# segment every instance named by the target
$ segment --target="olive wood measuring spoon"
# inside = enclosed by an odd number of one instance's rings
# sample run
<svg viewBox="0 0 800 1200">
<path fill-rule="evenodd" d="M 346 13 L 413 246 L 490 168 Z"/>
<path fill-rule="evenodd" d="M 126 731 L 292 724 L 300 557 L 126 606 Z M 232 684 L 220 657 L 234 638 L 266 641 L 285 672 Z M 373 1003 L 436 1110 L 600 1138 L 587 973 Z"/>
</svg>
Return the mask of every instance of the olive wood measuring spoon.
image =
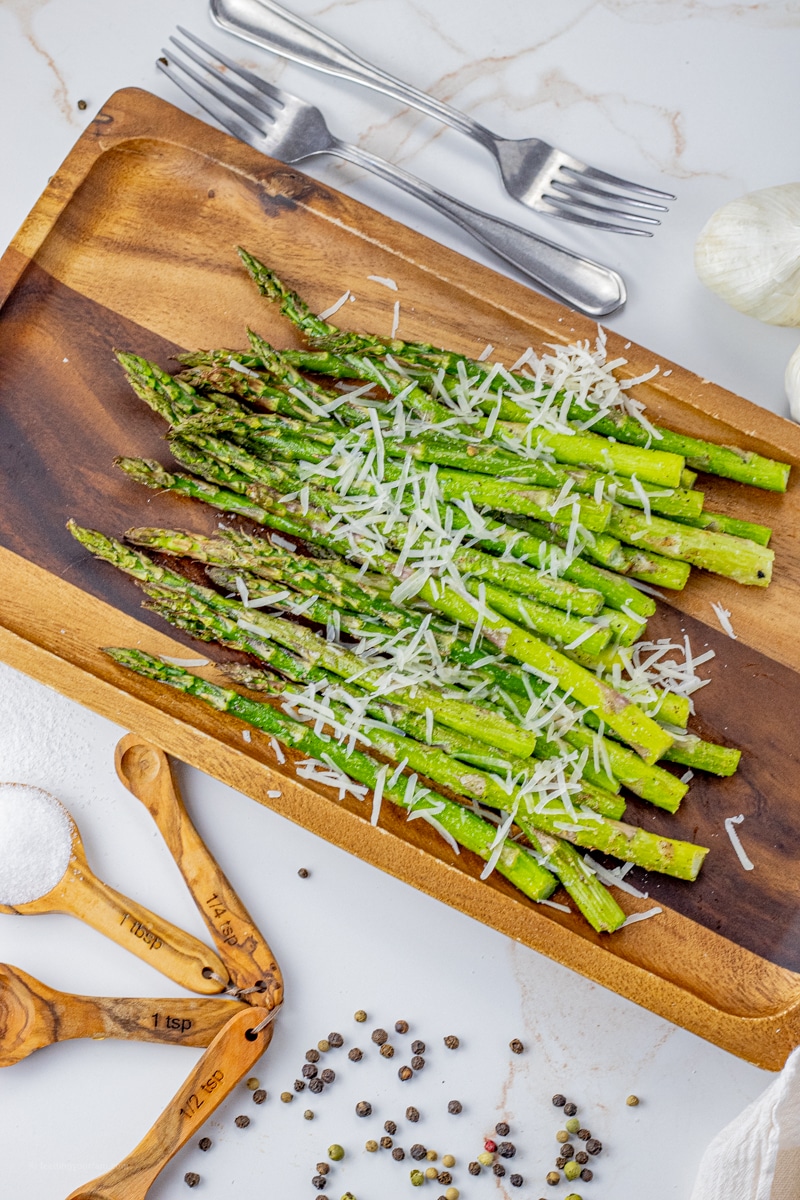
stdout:
<svg viewBox="0 0 800 1200">
<path fill-rule="evenodd" d="M 17 967 L 0 963 L 0 1068 L 13 1065 L 37 1050 L 54 1043 L 79 1038 L 114 1038 L 206 1047 L 241 1006 L 234 1000 L 208 998 L 201 1000 L 185 997 L 171 999 L 90 997 L 60 992 L 35 979 Z"/>
<path fill-rule="evenodd" d="M 236 987 L 244 991 L 253 988 L 252 1002 L 271 1010 L 279 1006 L 283 998 L 283 980 L 274 955 L 231 885 L 191 822 L 175 781 L 168 756 L 158 747 L 132 733 L 120 739 L 115 752 L 115 765 L 120 780 L 145 806 L 153 818 L 180 870 Z"/>
<path fill-rule="evenodd" d="M 0 913 L 27 915 L 46 913 L 66 913 L 77 917 L 139 957 L 185 988 L 206 995 L 219 994 L 227 984 L 227 971 L 216 954 L 197 939 L 139 904 L 117 892 L 94 875 L 88 865 L 79 832 L 72 817 L 56 798 L 38 788 L 23 784 L 2 784 L 3 788 L 19 789 L 21 805 L 25 803 L 24 792 L 35 793 L 38 804 L 43 796 L 61 811 L 69 827 L 68 859 L 62 877 L 43 894 L 36 898 L 22 902 L 0 904 Z M 2 852 L 12 854 L 14 846 L 4 846 Z"/>
<path fill-rule="evenodd" d="M 165 1165 L 194 1134 L 202 1122 L 213 1113 L 266 1049 L 272 1036 L 273 1025 L 269 1024 L 257 1033 L 253 1031 L 267 1013 L 262 1009 L 238 1006 L 238 1011 L 217 1035 L 186 1080 L 136 1148 L 113 1169 L 71 1193 L 67 1200 L 143 1200 L 152 1184 Z"/>
</svg>

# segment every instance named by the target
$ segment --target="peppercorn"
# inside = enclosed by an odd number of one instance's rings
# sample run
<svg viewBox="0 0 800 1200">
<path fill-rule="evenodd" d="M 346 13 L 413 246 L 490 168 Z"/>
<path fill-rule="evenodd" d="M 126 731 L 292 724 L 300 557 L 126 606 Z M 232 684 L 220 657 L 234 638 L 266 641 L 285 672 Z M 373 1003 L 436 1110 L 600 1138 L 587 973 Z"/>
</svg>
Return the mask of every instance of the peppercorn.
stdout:
<svg viewBox="0 0 800 1200">
<path fill-rule="evenodd" d="M 187 1172 L 184 1177 L 184 1182 L 191 1188 L 197 1186 L 200 1182 L 200 1175 L 194 1172 Z"/>
<path fill-rule="evenodd" d="M 426 1178 L 432 1180 L 436 1179 L 438 1174 L 437 1169 L 432 1166 L 427 1168 L 426 1167 L 425 1176 Z"/>
<path fill-rule="evenodd" d="M 289 1092 L 282 1092 L 280 1096 L 281 1101 L 285 1103 L 290 1103 L 293 1099 L 293 1095 Z"/>
<path fill-rule="evenodd" d="M 245 1128 L 249 1126 L 250 1122 L 250 1118 L 245 1115 L 239 1115 L 235 1118 L 235 1122 L 236 1127 L 241 1128 Z"/>
<path fill-rule="evenodd" d="M 491 1139 L 486 1139 L 484 1143 L 484 1149 L 489 1152 L 494 1153 L 497 1149 L 497 1144 Z"/>
<path fill-rule="evenodd" d="M 417 1161 L 420 1161 L 426 1158 L 427 1154 L 426 1147 L 418 1143 L 411 1146 L 410 1152 L 411 1157 Z"/>
<path fill-rule="evenodd" d="M 363 1052 L 357 1047 L 353 1047 L 348 1053 L 348 1057 L 350 1061 L 357 1062 L 361 1060 L 363 1056 Z"/>
<path fill-rule="evenodd" d="M 326 1187 L 327 1181 L 326 1177 L 322 1175 L 315 1175 L 312 1179 L 312 1183 L 314 1187 L 318 1190 L 322 1190 Z"/>
<path fill-rule="evenodd" d="M 591 1136 L 591 1134 L 589 1130 L 585 1128 L 579 1128 L 577 1131 L 577 1137 L 584 1141 L 588 1141 Z"/>
<path fill-rule="evenodd" d="M 326 1039 L 321 1039 L 317 1044 L 318 1050 L 324 1053 L 330 1051 L 330 1042 Z"/>
<path fill-rule="evenodd" d="M 456 1100 L 451 1100 L 448 1104 L 447 1109 L 449 1113 L 455 1115 L 461 1113 L 462 1109 L 462 1105 L 460 1101 Z"/>
<path fill-rule="evenodd" d="M 299 877 L 304 879 L 309 877 L 309 872 L 307 868 L 301 867 L 297 872 Z"/>
<path fill-rule="evenodd" d="M 415 1169 L 410 1172 L 410 1181 L 413 1186 L 420 1186 L 424 1183 L 425 1177 L 421 1171 Z"/>
<path fill-rule="evenodd" d="M 394 1027 L 396 1032 L 401 1034 L 405 1034 L 409 1031 L 409 1026 L 407 1021 L 401 1019 L 395 1022 L 395 1026 Z"/>
<path fill-rule="evenodd" d="M 77 102 L 77 108 L 82 111 L 87 108 L 87 102 L 80 98 Z M 189 1185 L 192 1186 L 194 1185 Z"/>
<path fill-rule="evenodd" d="M 513 1158 L 516 1153 L 516 1146 L 511 1142 L 505 1141 L 498 1144 L 498 1152 L 502 1158 Z"/>
<path fill-rule="evenodd" d="M 391 1137 L 384 1135 L 380 1140 L 380 1144 L 383 1149 L 392 1149 L 393 1145 L 393 1141 Z"/>
<path fill-rule="evenodd" d="M 408 1066 L 402 1066 L 398 1071 L 398 1076 L 401 1081 L 406 1081 L 413 1077 L 413 1073 L 412 1069 Z"/>
<path fill-rule="evenodd" d="M 555 1136 L 557 1141 L 560 1143 L 564 1143 L 568 1142 L 569 1138 L 569 1134 L 566 1129 L 561 1129 L 557 1131 Z"/>
<path fill-rule="evenodd" d="M 425 1053 L 426 1047 L 425 1043 L 420 1040 L 415 1040 L 411 1046 L 412 1053 L 421 1055 Z"/>
<path fill-rule="evenodd" d="M 565 1164 L 564 1171 L 567 1180 L 571 1181 L 579 1177 L 581 1173 L 581 1167 L 576 1161 L 570 1161 Z"/>
<path fill-rule="evenodd" d="M 356 1198 L 352 1193 L 348 1191 L 342 1195 L 341 1200 L 356 1200 Z"/>
<path fill-rule="evenodd" d="M 203 1137 L 199 1140 L 198 1145 L 199 1149 L 204 1152 L 209 1150 L 212 1144 L 212 1140 L 208 1137 Z"/>
<path fill-rule="evenodd" d="M 518 1174 L 512 1174 L 509 1180 L 510 1184 L 515 1187 L 520 1187 L 523 1183 L 523 1177 Z"/>
<path fill-rule="evenodd" d="M 389 1058 L 393 1057 L 394 1053 L 394 1047 L 389 1043 L 387 1042 L 380 1046 L 380 1053 L 382 1057 Z"/>
<path fill-rule="evenodd" d="M 495 1127 L 495 1132 L 501 1137 L 506 1137 L 511 1129 L 508 1124 L 504 1122 L 499 1122 Z"/>
<path fill-rule="evenodd" d="M 419 1122 L 420 1117 L 420 1113 L 415 1107 L 411 1106 L 406 1109 L 405 1115 L 407 1120 L 413 1123 Z"/>
<path fill-rule="evenodd" d="M 295 1092 L 301 1092 L 305 1087 L 305 1081 L 302 1079 L 296 1079 L 294 1083 L 294 1088 Z"/>
<path fill-rule="evenodd" d="M 250 1091 L 254 1091 L 258 1089 L 260 1085 L 259 1080 L 255 1077 L 249 1077 L 246 1082 L 246 1086 Z"/>
<path fill-rule="evenodd" d="M 571 1134 L 579 1133 L 581 1128 L 579 1119 L 577 1117 L 573 1117 L 566 1121 L 565 1126 L 566 1130 Z"/>
<path fill-rule="evenodd" d="M 478 1154 L 478 1163 L 484 1166 L 491 1166 L 494 1161 L 494 1155 L 485 1151 Z"/>
<path fill-rule="evenodd" d="M 570 1193 L 564 1200 L 583 1200 L 579 1195 L 575 1193 Z"/>
<path fill-rule="evenodd" d="M 514 1038 L 509 1044 L 510 1049 L 514 1054 L 518 1055 L 523 1053 L 524 1049 L 523 1043 L 518 1039 Z"/>
<path fill-rule="evenodd" d="M 308 1063 L 313 1064 L 319 1062 L 320 1054 L 318 1050 L 311 1048 L 305 1054 L 305 1058 Z"/>
<path fill-rule="evenodd" d="M 359 1101 L 354 1109 L 359 1117 L 365 1117 L 370 1115 L 372 1111 L 372 1107 L 370 1103 L 366 1101 Z"/>
<path fill-rule="evenodd" d="M 602 1150 L 602 1144 L 597 1138 L 590 1138 L 586 1143 L 586 1151 L 591 1155 L 598 1155 Z"/>
<path fill-rule="evenodd" d="M 557 1169 L 564 1169 L 567 1161 L 565 1158 L 559 1156 L 555 1161 L 555 1165 Z"/>
<path fill-rule="evenodd" d="M 369 1139 L 365 1144 L 365 1149 L 371 1153 L 377 1151 L 378 1147 L 378 1143 L 373 1139 Z"/>
<path fill-rule="evenodd" d="M 573 1145 L 569 1142 L 561 1146 L 560 1152 L 560 1156 L 565 1159 L 570 1159 L 574 1156 L 575 1150 Z"/>
<path fill-rule="evenodd" d="M 468 1165 L 468 1170 L 471 1175 L 476 1176 L 480 1174 L 482 1169 L 480 1163 L 476 1161 L 471 1161 Z"/>
<path fill-rule="evenodd" d="M 345 1157 L 345 1152 L 342 1146 L 338 1144 L 332 1144 L 328 1149 L 328 1158 L 334 1161 L 339 1161 Z"/>
<path fill-rule="evenodd" d="M 318 1067 L 312 1062 L 306 1062 L 302 1068 L 302 1075 L 307 1079 L 312 1079 L 316 1077 L 318 1073 Z"/>
<path fill-rule="evenodd" d="M 546 1177 L 546 1181 L 549 1185 L 554 1186 L 558 1185 L 560 1182 L 560 1175 L 558 1171 L 549 1171 Z"/>
<path fill-rule="evenodd" d="M 552 1098 L 552 1102 L 554 1106 L 563 1108 L 566 1104 L 566 1099 L 563 1095 L 559 1094 L 555 1094 Z"/>
<path fill-rule="evenodd" d="M 576 1152 L 575 1161 L 581 1164 L 585 1164 L 589 1161 L 588 1154 L 583 1150 Z"/>
<path fill-rule="evenodd" d="M 324 1175 L 328 1174 L 330 1170 L 330 1165 L 326 1162 L 318 1162 L 316 1166 L 317 1173 Z"/>
<path fill-rule="evenodd" d="M 314 1094 L 318 1094 L 322 1092 L 325 1085 L 322 1078 L 315 1078 L 310 1081 L 308 1085 L 310 1091 Z"/>
<path fill-rule="evenodd" d="M 331 1047 L 338 1048 L 343 1045 L 344 1040 L 341 1034 L 336 1032 L 329 1033 L 327 1041 Z"/>
<path fill-rule="evenodd" d="M 564 1107 L 564 1112 L 567 1117 L 573 1117 L 577 1112 L 577 1105 L 572 1102 L 567 1102 Z"/>
<path fill-rule="evenodd" d="M 313 1111 L 309 1109 L 305 1110 L 303 1115 L 305 1120 L 313 1120 L 315 1115 Z"/>
<path fill-rule="evenodd" d="M 402 1161 L 405 1156 L 404 1150 L 400 1147 L 395 1147 L 392 1151 L 392 1156 L 394 1160 L 398 1161 Z"/>
<path fill-rule="evenodd" d="M 411 1066 L 413 1070 L 418 1071 L 422 1070 L 425 1065 L 425 1058 L 419 1055 L 414 1055 L 411 1060 Z"/>
<path fill-rule="evenodd" d="M 384 1029 L 378 1028 L 371 1033 L 371 1040 L 376 1044 L 380 1046 L 387 1042 L 388 1038 L 387 1032 Z"/>
<path fill-rule="evenodd" d="M 637 1106 L 640 1102 L 637 1096 L 631 1093 L 626 1099 L 626 1105 L 633 1107 Z"/>
<path fill-rule="evenodd" d="M 458 1200 L 459 1196 L 459 1192 L 457 1188 L 453 1187 L 448 1187 L 444 1194 L 446 1200 Z"/>
<path fill-rule="evenodd" d="M 335 1073 L 331 1068 L 326 1068 L 320 1073 L 320 1080 L 326 1084 L 332 1083 L 335 1079 Z"/>
<path fill-rule="evenodd" d="M 453 1155 L 449 1154 L 445 1154 L 442 1159 L 442 1164 L 447 1168 L 451 1168 L 455 1165 L 456 1161 Z"/>
<path fill-rule="evenodd" d="M 391 1120 L 387 1120 L 384 1124 L 384 1128 L 386 1132 L 393 1135 L 396 1133 L 397 1127 L 395 1122 Z"/>
<path fill-rule="evenodd" d="M 438 1173 L 437 1177 L 437 1181 L 443 1185 L 449 1185 L 452 1181 L 452 1176 L 449 1172 L 445 1170 Z"/>
<path fill-rule="evenodd" d="M 459 1038 L 454 1035 L 449 1035 L 444 1038 L 444 1044 L 449 1049 L 457 1049 L 460 1044 Z"/>
<path fill-rule="evenodd" d="M 356 1022 L 362 1023 L 367 1020 L 367 1014 L 365 1010 L 357 1010 L 354 1014 L 354 1018 Z"/>
<path fill-rule="evenodd" d="M 585 1182 L 591 1181 L 593 1177 L 593 1172 L 588 1168 L 584 1168 L 581 1172 L 580 1178 Z"/>
<path fill-rule="evenodd" d="M 504 1166 L 498 1162 L 494 1162 L 492 1169 L 494 1174 L 498 1177 L 504 1177 L 506 1172 Z"/>
<path fill-rule="evenodd" d="M 431 1162 L 435 1162 L 438 1157 L 437 1151 L 430 1149 L 426 1151 L 426 1159 Z"/>
</svg>

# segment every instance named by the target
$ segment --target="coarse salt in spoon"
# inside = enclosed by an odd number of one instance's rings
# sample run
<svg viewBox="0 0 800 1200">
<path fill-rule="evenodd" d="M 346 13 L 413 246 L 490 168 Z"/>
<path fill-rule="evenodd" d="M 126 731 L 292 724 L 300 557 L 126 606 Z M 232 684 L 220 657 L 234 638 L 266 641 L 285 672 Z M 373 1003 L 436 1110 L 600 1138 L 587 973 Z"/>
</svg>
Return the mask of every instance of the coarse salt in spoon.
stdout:
<svg viewBox="0 0 800 1200">
<path fill-rule="evenodd" d="M 209 995 L 220 993 L 228 983 L 228 974 L 217 955 L 197 939 L 120 894 L 98 879 L 90 870 L 77 827 L 67 810 L 57 799 L 42 789 L 21 783 L 0 783 L 0 912 L 22 915 L 59 912 L 74 915 L 150 964 L 177 983 L 193 991 Z"/>
</svg>

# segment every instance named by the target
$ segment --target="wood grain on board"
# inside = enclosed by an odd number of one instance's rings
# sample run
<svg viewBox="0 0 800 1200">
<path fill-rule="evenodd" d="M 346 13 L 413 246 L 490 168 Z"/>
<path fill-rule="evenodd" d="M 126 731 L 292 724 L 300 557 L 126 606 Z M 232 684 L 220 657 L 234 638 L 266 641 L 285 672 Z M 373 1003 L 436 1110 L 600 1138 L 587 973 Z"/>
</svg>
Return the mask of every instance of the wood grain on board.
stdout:
<svg viewBox="0 0 800 1200">
<path fill-rule="evenodd" d="M 116 454 L 168 459 L 161 421 L 132 396 L 112 355 L 113 347 L 134 350 L 167 366 L 177 347 L 242 346 L 249 323 L 277 345 L 298 344 L 293 328 L 256 294 L 233 249 L 243 243 L 321 310 L 350 287 L 358 298 L 336 314 L 341 326 L 390 332 L 395 298 L 401 302 L 400 335 L 479 353 L 488 341 L 506 361 L 530 344 L 596 335 L 595 324 L 263 156 L 141 91 L 116 93 L 74 148 L 0 265 L 0 656 L 390 872 L 755 1062 L 778 1067 L 800 1036 L 800 878 L 792 865 L 800 830 L 794 714 L 800 711 L 800 641 L 794 636 L 800 591 L 800 484 L 781 497 L 706 479 L 709 509 L 743 514 L 775 527 L 776 572 L 767 592 L 700 574 L 648 626 L 653 636 L 690 636 L 694 650 L 713 647 L 712 684 L 698 693 L 698 733 L 743 748 L 742 770 L 731 780 L 696 779 L 675 818 L 631 801 L 631 821 L 711 846 L 697 884 L 639 875 L 649 901 L 623 900 L 630 911 L 660 904 L 664 914 L 611 936 L 594 935 L 580 918 L 530 905 L 501 880 L 477 881 L 478 863 L 465 853 L 457 861 L 434 833 L 385 809 L 377 830 L 359 802 L 332 803 L 329 793 L 301 783 L 262 746 L 243 746 L 239 724 L 120 670 L 99 652 L 103 644 L 132 644 L 173 654 L 182 639 L 140 608 L 140 593 L 131 581 L 89 556 L 63 528 L 68 517 L 119 537 L 132 524 L 166 524 L 210 531 L 220 518 L 196 503 L 143 490 L 111 465 Z M 800 430 L 674 365 L 671 374 L 638 389 L 666 424 L 800 464 Z M 632 376 L 664 360 L 611 334 L 608 351 L 627 357 Z M 724 831 L 724 818 L 743 813 L 740 833 L 757 868 L 745 876 Z M 716 625 L 711 600 L 729 607 L 738 641 L 727 638 Z M 397 280 L 398 294 L 367 280 L 372 273 Z M 281 797 L 264 796 L 276 772 L 280 777 Z"/>
</svg>

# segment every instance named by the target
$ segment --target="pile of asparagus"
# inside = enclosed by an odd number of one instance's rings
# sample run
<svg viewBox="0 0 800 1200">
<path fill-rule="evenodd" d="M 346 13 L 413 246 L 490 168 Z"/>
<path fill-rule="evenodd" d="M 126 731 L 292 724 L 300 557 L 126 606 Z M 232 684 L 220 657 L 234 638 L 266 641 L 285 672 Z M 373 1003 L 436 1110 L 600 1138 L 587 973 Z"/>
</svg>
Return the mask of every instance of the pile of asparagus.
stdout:
<svg viewBox="0 0 800 1200">
<path fill-rule="evenodd" d="M 707 850 L 625 824 L 622 788 L 674 813 L 696 768 L 727 776 L 738 766 L 739 751 L 703 741 L 686 731 L 698 680 L 691 669 L 651 684 L 642 663 L 668 660 L 670 647 L 642 641 L 655 601 L 635 580 L 665 588 L 683 588 L 692 564 L 754 586 L 767 586 L 772 571 L 769 529 L 704 510 L 698 469 L 779 491 L 786 488 L 789 467 L 757 455 L 693 439 L 651 426 L 634 402 L 572 387 L 559 390 L 527 364 L 513 372 L 434 347 L 342 332 L 319 318 L 262 263 L 239 251 L 258 288 L 305 334 L 308 349 L 279 352 L 252 331 L 247 352 L 221 350 L 184 355 L 175 377 L 131 353 L 117 354 L 136 394 L 167 421 L 176 470 L 146 459 L 117 459 L 127 475 L 151 488 L 174 491 L 266 528 L 270 535 L 222 525 L 213 538 L 183 530 L 133 529 L 123 542 L 69 522 L 72 534 L 95 554 L 136 578 L 147 594 L 146 606 L 198 639 L 242 651 L 249 664 L 226 668 L 250 697 L 133 650 L 108 651 L 122 664 L 234 714 L 322 765 L 328 777 L 351 780 L 373 791 L 373 821 L 384 799 L 427 821 L 454 847 L 470 848 L 533 900 L 546 900 L 560 882 L 596 930 L 615 930 L 626 916 L 576 846 L 685 879 L 695 879 Z M 194 583 L 182 569 L 187 558 L 205 566 L 208 584 Z M 659 764 L 662 760 L 690 767 L 682 780 Z"/>
</svg>

